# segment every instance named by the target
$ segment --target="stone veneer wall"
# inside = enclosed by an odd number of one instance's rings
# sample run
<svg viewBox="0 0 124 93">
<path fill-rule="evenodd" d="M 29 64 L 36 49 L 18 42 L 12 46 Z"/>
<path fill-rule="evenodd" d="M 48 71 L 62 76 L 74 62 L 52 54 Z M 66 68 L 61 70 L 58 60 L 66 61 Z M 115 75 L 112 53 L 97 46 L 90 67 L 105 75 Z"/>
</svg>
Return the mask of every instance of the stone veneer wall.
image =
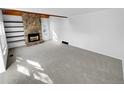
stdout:
<svg viewBox="0 0 124 93">
<path fill-rule="evenodd" d="M 42 42 L 43 42 L 42 36 L 41 25 L 41 20 L 40 15 L 36 14 L 28 13 L 23 13 L 22 17 L 24 26 L 24 32 L 25 42 L 27 46 L 28 46 L 41 43 Z M 40 37 L 40 40 L 38 41 L 32 42 L 28 42 L 28 34 L 33 34 L 34 33 L 39 33 Z"/>
</svg>

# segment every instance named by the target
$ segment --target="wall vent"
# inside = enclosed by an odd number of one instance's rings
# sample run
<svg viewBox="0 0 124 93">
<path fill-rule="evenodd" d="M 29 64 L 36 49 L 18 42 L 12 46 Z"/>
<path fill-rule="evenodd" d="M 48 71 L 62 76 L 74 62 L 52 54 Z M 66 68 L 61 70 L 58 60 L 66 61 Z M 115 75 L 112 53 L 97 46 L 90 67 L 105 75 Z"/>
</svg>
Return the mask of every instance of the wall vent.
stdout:
<svg viewBox="0 0 124 93">
<path fill-rule="evenodd" d="M 62 41 L 62 43 L 68 45 L 69 43 L 70 42 L 64 41 Z"/>
</svg>

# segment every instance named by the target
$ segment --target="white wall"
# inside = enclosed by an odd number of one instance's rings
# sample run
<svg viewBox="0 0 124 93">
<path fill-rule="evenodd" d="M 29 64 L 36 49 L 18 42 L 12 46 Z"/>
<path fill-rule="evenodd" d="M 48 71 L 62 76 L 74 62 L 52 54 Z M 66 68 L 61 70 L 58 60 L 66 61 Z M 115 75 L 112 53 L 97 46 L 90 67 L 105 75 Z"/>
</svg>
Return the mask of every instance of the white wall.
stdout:
<svg viewBox="0 0 124 93">
<path fill-rule="evenodd" d="M 81 15 L 73 16 L 67 19 L 53 18 L 51 18 L 51 22 L 50 28 L 52 32 L 53 30 L 57 34 L 59 41 L 64 40 L 68 41 L 71 45 L 81 48 L 96 52 L 102 54 L 106 55 L 120 59 L 124 61 L 124 9 L 107 9 L 98 12 L 94 12 Z"/>
<path fill-rule="evenodd" d="M 65 36 L 66 34 L 68 34 L 68 31 L 71 31 L 71 30 L 66 31 L 67 30 L 67 28 L 71 28 L 71 27 L 69 27 L 69 24 L 68 23 L 66 24 L 66 22 L 68 22 L 69 21 L 63 18 L 58 18 L 58 17 L 50 17 L 49 21 L 50 21 L 50 34 L 51 36 L 49 37 L 55 41 L 61 42 L 61 40 L 63 40 L 64 38 L 63 36 Z M 64 34 L 65 33 L 65 35 Z M 65 33 L 66 32 L 66 33 Z"/>
<path fill-rule="evenodd" d="M 6 66 L 8 53 L 8 48 L 6 38 L 4 27 L 2 13 L 0 9 L 0 73 L 5 71 L 6 70 Z"/>
</svg>

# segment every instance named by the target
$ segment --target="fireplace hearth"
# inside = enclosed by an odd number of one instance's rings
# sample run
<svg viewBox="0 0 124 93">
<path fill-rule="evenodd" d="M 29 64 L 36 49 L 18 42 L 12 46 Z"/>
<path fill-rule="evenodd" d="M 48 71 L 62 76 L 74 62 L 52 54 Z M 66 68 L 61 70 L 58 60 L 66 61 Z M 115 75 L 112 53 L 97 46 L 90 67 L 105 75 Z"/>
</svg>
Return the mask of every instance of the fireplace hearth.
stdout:
<svg viewBox="0 0 124 93">
<path fill-rule="evenodd" d="M 35 33 L 31 34 L 28 34 L 28 41 L 31 42 L 39 41 L 40 40 L 40 36 L 39 33 Z"/>
</svg>

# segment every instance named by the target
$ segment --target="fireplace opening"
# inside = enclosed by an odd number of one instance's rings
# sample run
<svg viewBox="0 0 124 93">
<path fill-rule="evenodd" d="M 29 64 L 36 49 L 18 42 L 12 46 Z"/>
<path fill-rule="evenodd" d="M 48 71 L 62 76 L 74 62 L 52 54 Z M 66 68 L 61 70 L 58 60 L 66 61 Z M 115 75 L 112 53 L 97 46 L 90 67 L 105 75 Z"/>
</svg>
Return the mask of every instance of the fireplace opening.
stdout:
<svg viewBox="0 0 124 93">
<path fill-rule="evenodd" d="M 35 33 L 31 34 L 28 34 L 28 41 L 31 42 L 39 41 L 40 40 L 40 36 L 39 33 Z"/>
</svg>

